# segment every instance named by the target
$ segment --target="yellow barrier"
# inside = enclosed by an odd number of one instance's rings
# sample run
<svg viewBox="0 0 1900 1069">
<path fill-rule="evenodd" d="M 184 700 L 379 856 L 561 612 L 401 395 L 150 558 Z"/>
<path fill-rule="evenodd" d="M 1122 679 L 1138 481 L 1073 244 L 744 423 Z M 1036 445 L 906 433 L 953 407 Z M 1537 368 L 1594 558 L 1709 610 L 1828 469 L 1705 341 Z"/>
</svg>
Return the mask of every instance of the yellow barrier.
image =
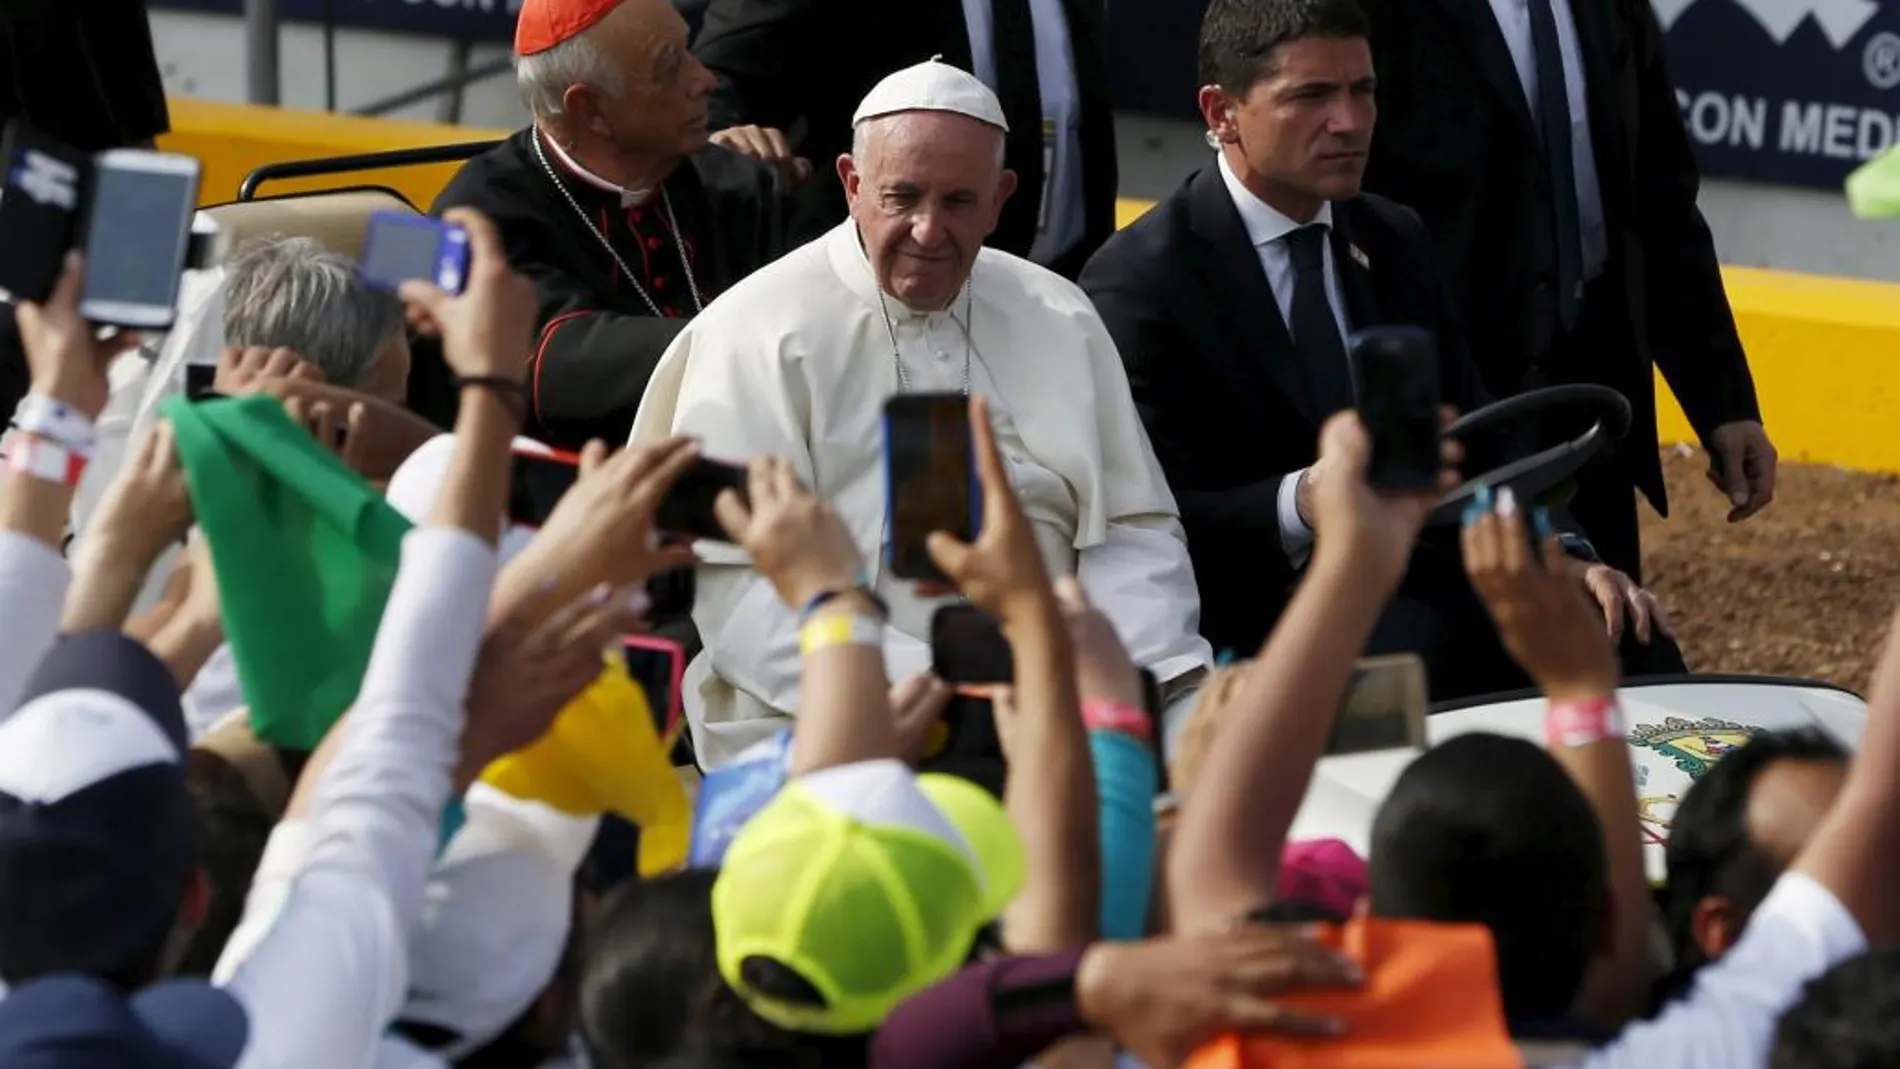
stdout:
<svg viewBox="0 0 1900 1069">
<path fill-rule="evenodd" d="M 1900 286 L 1731 266 L 1723 274 L 1773 437 L 1787 459 L 1900 472 L 1900 467 L 1900 339 Z M 231 201 L 245 173 L 266 163 L 503 137 L 503 131 L 223 104 L 173 97 L 170 102 L 174 131 L 160 142 L 164 149 L 197 155 L 205 164 L 204 203 Z M 454 171 L 454 165 L 435 165 L 269 184 L 266 194 L 357 184 L 389 185 L 425 208 Z M 1660 430 L 1664 441 L 1694 440 L 1685 418 L 1659 378 Z M 1126 199 L 1118 204 L 1118 223 L 1126 225 L 1153 205 Z"/>
</svg>

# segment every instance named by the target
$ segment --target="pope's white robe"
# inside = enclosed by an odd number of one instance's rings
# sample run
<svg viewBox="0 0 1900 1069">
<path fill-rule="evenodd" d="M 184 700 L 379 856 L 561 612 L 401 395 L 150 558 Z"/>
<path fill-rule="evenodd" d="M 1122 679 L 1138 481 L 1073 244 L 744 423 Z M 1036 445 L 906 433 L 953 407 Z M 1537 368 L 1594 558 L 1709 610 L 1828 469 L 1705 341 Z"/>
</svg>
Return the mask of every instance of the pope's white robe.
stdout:
<svg viewBox="0 0 1900 1069">
<path fill-rule="evenodd" d="M 998 442 L 1052 575 L 1075 574 L 1124 639 L 1134 659 L 1165 682 L 1211 663 L 1211 649 L 1198 633 L 1198 595 L 1176 506 L 1135 409 L 1117 349 L 1089 300 L 1077 286 L 1027 261 L 986 248 L 978 256 L 971 278 L 969 386 L 991 400 Z M 878 289 L 852 223 L 848 222 L 732 287 L 697 316 L 664 354 L 640 406 L 630 440 L 638 444 L 676 433 L 702 437 L 706 456 L 739 461 L 772 454 L 791 462 L 802 481 L 834 504 L 853 535 L 873 582 L 893 610 L 883 653 L 893 682 L 930 668 L 929 620 L 944 599 L 919 598 L 911 583 L 890 576 L 884 558 L 886 511 L 881 426 L 883 403 L 900 388 L 890 336 L 879 310 Z M 796 707 L 800 663 L 796 615 L 732 545 L 701 543 L 694 618 L 706 648 L 687 671 L 684 702 L 701 763 L 716 767 L 782 726 Z M 961 295 L 947 312 L 916 314 L 894 299 L 886 300 L 911 391 L 955 391 L 963 388 L 966 303 Z"/>
</svg>

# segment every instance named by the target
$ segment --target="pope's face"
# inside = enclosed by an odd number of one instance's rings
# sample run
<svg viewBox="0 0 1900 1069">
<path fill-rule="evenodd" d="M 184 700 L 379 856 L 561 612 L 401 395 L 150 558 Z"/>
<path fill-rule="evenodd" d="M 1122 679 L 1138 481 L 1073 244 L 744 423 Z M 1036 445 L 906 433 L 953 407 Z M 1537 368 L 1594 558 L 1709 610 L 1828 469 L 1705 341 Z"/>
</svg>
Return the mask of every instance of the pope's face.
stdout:
<svg viewBox="0 0 1900 1069">
<path fill-rule="evenodd" d="M 1003 205 L 1015 187 L 1015 175 L 1001 167 L 1001 131 L 966 116 L 943 112 L 912 112 L 874 121 L 861 131 L 855 146 L 860 154 L 841 157 L 838 165 L 852 216 L 862 235 L 866 251 L 883 291 L 916 311 L 939 310 L 950 306 L 968 277 L 982 242 L 994 231 Z"/>
</svg>

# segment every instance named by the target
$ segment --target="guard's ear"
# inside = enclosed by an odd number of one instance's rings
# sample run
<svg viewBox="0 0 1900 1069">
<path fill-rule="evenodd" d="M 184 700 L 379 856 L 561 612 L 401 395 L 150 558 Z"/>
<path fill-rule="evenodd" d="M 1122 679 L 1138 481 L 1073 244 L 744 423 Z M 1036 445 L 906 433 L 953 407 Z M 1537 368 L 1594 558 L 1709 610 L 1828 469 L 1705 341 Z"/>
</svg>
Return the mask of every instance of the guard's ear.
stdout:
<svg viewBox="0 0 1900 1069">
<path fill-rule="evenodd" d="M 1199 89 L 1197 99 L 1199 110 L 1207 129 L 1207 140 L 1211 147 L 1217 148 L 1221 145 L 1239 141 L 1239 134 L 1233 99 L 1217 85 L 1205 85 Z"/>
</svg>

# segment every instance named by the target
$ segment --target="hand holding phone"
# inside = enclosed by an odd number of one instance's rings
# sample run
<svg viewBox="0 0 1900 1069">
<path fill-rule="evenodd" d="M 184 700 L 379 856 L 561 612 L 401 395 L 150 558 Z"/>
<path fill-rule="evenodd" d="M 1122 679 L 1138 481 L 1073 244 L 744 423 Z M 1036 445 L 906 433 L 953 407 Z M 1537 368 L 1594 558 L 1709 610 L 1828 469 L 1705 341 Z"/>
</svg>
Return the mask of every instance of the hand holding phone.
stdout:
<svg viewBox="0 0 1900 1069">
<path fill-rule="evenodd" d="M 1439 371 L 1435 339 L 1422 327 L 1373 327 L 1353 335 L 1349 345 L 1358 411 L 1373 444 L 1365 481 L 1374 489 L 1389 492 L 1425 490 L 1436 485 L 1442 468 Z"/>
<path fill-rule="evenodd" d="M 408 281 L 429 281 L 451 296 L 462 294 L 470 268 L 471 246 L 466 229 L 434 218 L 397 211 L 379 211 L 370 215 L 359 274 L 368 285 L 393 291 Z"/>
<path fill-rule="evenodd" d="M 748 472 L 745 467 L 700 456 L 669 488 L 656 513 L 656 525 L 660 532 L 728 543 L 731 539 L 717 519 L 714 506 L 720 494 L 728 488 L 739 494 L 740 502 L 749 506 Z"/>
</svg>

